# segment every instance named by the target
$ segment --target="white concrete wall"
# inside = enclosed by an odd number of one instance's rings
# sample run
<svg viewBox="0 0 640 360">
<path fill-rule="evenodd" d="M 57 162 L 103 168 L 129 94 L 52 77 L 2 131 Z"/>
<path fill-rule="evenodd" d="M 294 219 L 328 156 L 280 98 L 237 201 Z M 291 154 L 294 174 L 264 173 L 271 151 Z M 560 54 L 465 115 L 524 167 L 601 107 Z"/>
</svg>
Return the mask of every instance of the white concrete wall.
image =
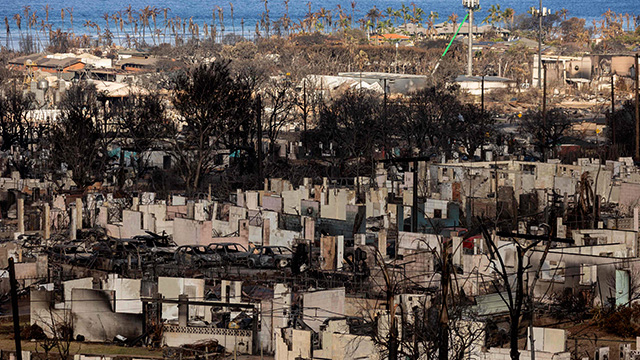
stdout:
<svg viewBox="0 0 640 360">
<path fill-rule="evenodd" d="M 103 290 L 110 290 L 115 291 L 116 303 L 115 312 L 121 313 L 142 314 L 142 301 L 140 300 L 141 280 L 139 279 L 133 279 L 119 278 L 117 274 L 109 274 L 107 279 L 103 281 Z"/>
<path fill-rule="evenodd" d="M 303 318 L 306 324 L 310 326 L 314 331 L 319 332 L 321 323 L 328 318 L 339 316 L 345 312 L 345 288 L 339 288 L 335 289 L 303 293 Z"/>
<path fill-rule="evenodd" d="M 177 300 L 181 294 L 186 294 L 192 300 L 204 300 L 204 295 L 205 279 L 174 278 L 170 277 L 158 277 L 158 293 L 162 294 L 163 298 Z M 178 319 L 178 304 L 162 304 L 162 319 Z M 206 314 L 206 307 L 200 306 L 189 306 L 189 314 L 190 318 L 198 316 L 204 317 Z"/>
</svg>

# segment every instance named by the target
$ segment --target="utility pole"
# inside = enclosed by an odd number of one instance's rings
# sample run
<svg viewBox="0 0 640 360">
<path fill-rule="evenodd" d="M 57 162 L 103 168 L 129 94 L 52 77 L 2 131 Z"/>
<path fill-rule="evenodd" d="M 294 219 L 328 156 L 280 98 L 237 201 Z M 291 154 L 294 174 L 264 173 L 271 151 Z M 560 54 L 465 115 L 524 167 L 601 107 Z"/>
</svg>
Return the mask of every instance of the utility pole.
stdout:
<svg viewBox="0 0 640 360">
<path fill-rule="evenodd" d="M 389 317 L 389 338 L 387 343 L 388 353 L 388 360 L 398 360 L 398 347 L 399 343 L 397 326 L 395 316 L 396 311 L 395 300 L 395 281 L 391 279 L 390 275 L 381 253 L 378 250 L 375 254 L 376 258 L 380 257 L 379 261 L 386 289 L 385 288 L 387 304 L 387 309 Z"/>
<path fill-rule="evenodd" d="M 612 143 L 615 148 L 616 140 L 615 123 L 614 119 L 615 107 L 615 80 L 613 72 L 611 75 L 611 115 L 610 119 L 611 121 L 610 123 L 612 131 Z"/>
<path fill-rule="evenodd" d="M 302 108 L 303 116 L 303 126 L 304 132 L 306 135 L 307 131 L 307 119 L 308 115 L 307 104 L 307 97 L 306 82 L 307 84 L 306 77 L 303 81 L 303 110 Z M 306 140 L 303 145 L 304 151 L 305 151 L 305 155 L 306 157 L 307 149 L 307 145 Z"/>
<path fill-rule="evenodd" d="M 388 99 L 387 90 L 387 78 L 383 78 L 384 93 L 383 110 L 384 114 L 383 115 L 385 120 L 385 124 L 389 123 L 388 122 L 388 112 L 387 103 Z M 383 125 L 383 134 L 384 157 L 387 158 L 388 156 L 389 149 L 387 147 L 387 130 L 386 125 Z"/>
<path fill-rule="evenodd" d="M 532 14 L 538 17 L 539 23 L 538 46 L 538 87 L 540 88 L 542 87 L 540 83 L 542 79 L 542 61 L 541 57 L 542 55 L 541 51 L 542 47 L 543 20 L 543 16 L 544 18 L 550 14 L 550 10 L 542 7 L 542 0 L 540 0 L 539 9 L 531 8 Z"/>
<path fill-rule="evenodd" d="M 547 128 L 547 121 L 546 117 L 547 113 L 546 109 L 547 101 L 547 71 L 546 64 L 543 64 L 544 71 L 543 78 L 543 91 L 542 112 L 542 116 L 543 126 L 542 130 L 544 135 L 544 140 L 545 144 L 542 150 L 543 152 L 543 161 L 547 160 L 546 148 L 548 140 L 547 133 L 548 135 Z"/>
<path fill-rule="evenodd" d="M 262 102 L 261 97 L 258 93 L 256 101 L 256 112 L 258 145 L 257 153 L 258 157 L 258 170 L 260 181 L 263 181 L 264 177 L 263 168 L 263 159 L 262 136 L 263 138 L 262 129 L 263 131 L 262 124 L 262 117 L 261 119 L 262 111 Z"/>
<path fill-rule="evenodd" d="M 469 19 L 468 46 L 468 66 L 467 70 L 468 76 L 472 76 L 473 68 L 472 69 L 473 55 L 473 48 L 472 50 L 473 42 L 473 9 L 469 9 Z"/>
<path fill-rule="evenodd" d="M 307 118 L 308 114 L 307 107 L 307 88 L 306 83 L 307 85 L 306 77 L 303 81 L 303 114 L 304 130 L 306 133 L 307 129 Z"/>
<path fill-rule="evenodd" d="M 414 159 L 413 164 L 413 193 L 412 216 L 411 221 L 412 219 L 412 232 L 418 232 L 418 183 L 419 179 L 418 172 L 418 161 Z"/>
<path fill-rule="evenodd" d="M 640 159 L 640 95 L 639 91 L 640 83 L 640 54 L 636 53 L 635 76 L 635 102 L 636 132 L 636 143 L 635 154 L 636 160 Z"/>
<path fill-rule="evenodd" d="M 440 319 L 439 360 L 448 360 L 449 356 L 449 322 L 447 301 L 448 299 L 450 280 L 450 268 L 448 263 L 449 257 L 449 247 L 453 243 L 440 241 L 442 250 L 441 255 L 442 270 L 441 275 L 441 287 L 442 299 Z M 452 252 L 456 250 L 453 248 Z M 417 319 L 413 320 L 417 322 Z"/>
<path fill-rule="evenodd" d="M 543 78 L 543 96 L 542 107 L 543 125 L 546 129 L 546 115 L 547 95 L 547 73 L 546 64 L 543 64 L 544 71 Z"/>
<path fill-rule="evenodd" d="M 468 30 L 469 28 L 468 37 L 468 58 L 467 75 L 472 77 L 473 67 L 472 69 L 473 53 L 473 48 L 472 50 L 473 42 L 473 14 L 474 10 L 476 10 L 480 8 L 479 0 L 463 0 L 463 6 L 468 9 L 469 13 L 469 19 Z"/>
<path fill-rule="evenodd" d="M 481 110 L 482 114 L 484 114 L 485 104 L 485 76 L 483 73 L 481 83 Z"/>
<path fill-rule="evenodd" d="M 11 301 L 13 322 L 16 353 L 16 360 L 22 360 L 21 338 L 20 335 L 19 314 L 17 294 L 17 284 L 15 270 L 14 259 L 11 257 L 9 257 L 8 262 L 8 267 L 10 282 Z"/>
<path fill-rule="evenodd" d="M 542 42 L 542 9 L 543 11 L 542 4 L 542 0 L 540 0 L 539 8 L 539 12 L 538 16 L 539 20 L 539 24 L 538 45 L 538 81 L 540 86 L 540 81 L 542 78 L 541 74 L 542 68 L 541 52 Z"/>
<path fill-rule="evenodd" d="M 535 286 L 540 275 L 540 271 L 545 260 L 548 254 L 551 243 L 551 240 L 553 235 L 551 227 L 544 223 L 545 226 L 548 230 L 548 239 L 542 259 L 540 263 L 540 266 L 534 275 L 534 279 L 530 285 L 529 304 L 530 310 L 530 322 L 529 331 L 531 356 L 531 360 L 535 360 L 535 351 L 534 326 L 534 294 Z"/>
<path fill-rule="evenodd" d="M 387 78 L 384 78 L 383 81 L 383 91 L 384 89 L 383 95 L 384 93 L 383 97 L 384 115 L 386 120 L 387 114 Z"/>
</svg>

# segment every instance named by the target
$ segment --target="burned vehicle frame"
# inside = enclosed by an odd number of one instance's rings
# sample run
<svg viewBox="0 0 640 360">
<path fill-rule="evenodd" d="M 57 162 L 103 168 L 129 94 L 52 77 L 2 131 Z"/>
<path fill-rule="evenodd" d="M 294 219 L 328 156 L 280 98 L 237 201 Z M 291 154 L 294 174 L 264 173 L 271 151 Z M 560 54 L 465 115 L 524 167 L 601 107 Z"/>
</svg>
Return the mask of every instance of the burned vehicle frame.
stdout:
<svg viewBox="0 0 640 360">
<path fill-rule="evenodd" d="M 289 267 L 292 262 L 293 254 L 292 250 L 284 246 L 255 246 L 250 249 L 246 264 L 251 268 L 272 268 L 283 269 Z"/>
<path fill-rule="evenodd" d="M 246 265 L 249 254 L 248 250 L 242 245 L 238 243 L 228 242 L 226 243 L 213 243 L 207 246 L 214 252 L 220 255 L 225 265 Z"/>
<path fill-rule="evenodd" d="M 177 248 L 174 254 L 174 259 L 178 266 L 191 266 L 197 268 L 203 268 L 222 265 L 222 257 L 207 246 L 203 245 L 182 245 Z"/>
</svg>

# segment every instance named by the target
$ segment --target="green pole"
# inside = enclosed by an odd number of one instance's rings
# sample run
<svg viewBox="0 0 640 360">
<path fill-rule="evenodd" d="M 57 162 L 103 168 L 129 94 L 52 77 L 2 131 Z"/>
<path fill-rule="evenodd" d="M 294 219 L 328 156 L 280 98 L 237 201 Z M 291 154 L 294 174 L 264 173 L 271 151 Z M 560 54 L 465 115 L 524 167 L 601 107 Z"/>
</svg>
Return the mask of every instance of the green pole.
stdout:
<svg viewBox="0 0 640 360">
<path fill-rule="evenodd" d="M 469 15 L 468 11 L 467 13 L 459 26 L 453 37 L 446 48 L 441 57 L 442 58 L 445 56 L 459 32 L 469 16 Z"/>
</svg>

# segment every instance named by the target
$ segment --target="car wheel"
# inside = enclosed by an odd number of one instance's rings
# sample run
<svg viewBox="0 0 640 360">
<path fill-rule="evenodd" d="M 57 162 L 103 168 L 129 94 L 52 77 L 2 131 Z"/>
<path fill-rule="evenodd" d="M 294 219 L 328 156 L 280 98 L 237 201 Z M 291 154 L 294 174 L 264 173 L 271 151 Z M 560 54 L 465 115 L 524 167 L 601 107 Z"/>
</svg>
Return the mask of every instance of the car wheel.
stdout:
<svg viewBox="0 0 640 360">
<path fill-rule="evenodd" d="M 247 262 L 247 266 L 250 268 L 255 268 L 256 266 L 256 264 L 254 260 L 250 259 Z"/>
<path fill-rule="evenodd" d="M 282 259 L 278 261 L 277 266 L 278 269 L 283 269 L 287 267 L 288 265 L 288 260 Z"/>
</svg>

